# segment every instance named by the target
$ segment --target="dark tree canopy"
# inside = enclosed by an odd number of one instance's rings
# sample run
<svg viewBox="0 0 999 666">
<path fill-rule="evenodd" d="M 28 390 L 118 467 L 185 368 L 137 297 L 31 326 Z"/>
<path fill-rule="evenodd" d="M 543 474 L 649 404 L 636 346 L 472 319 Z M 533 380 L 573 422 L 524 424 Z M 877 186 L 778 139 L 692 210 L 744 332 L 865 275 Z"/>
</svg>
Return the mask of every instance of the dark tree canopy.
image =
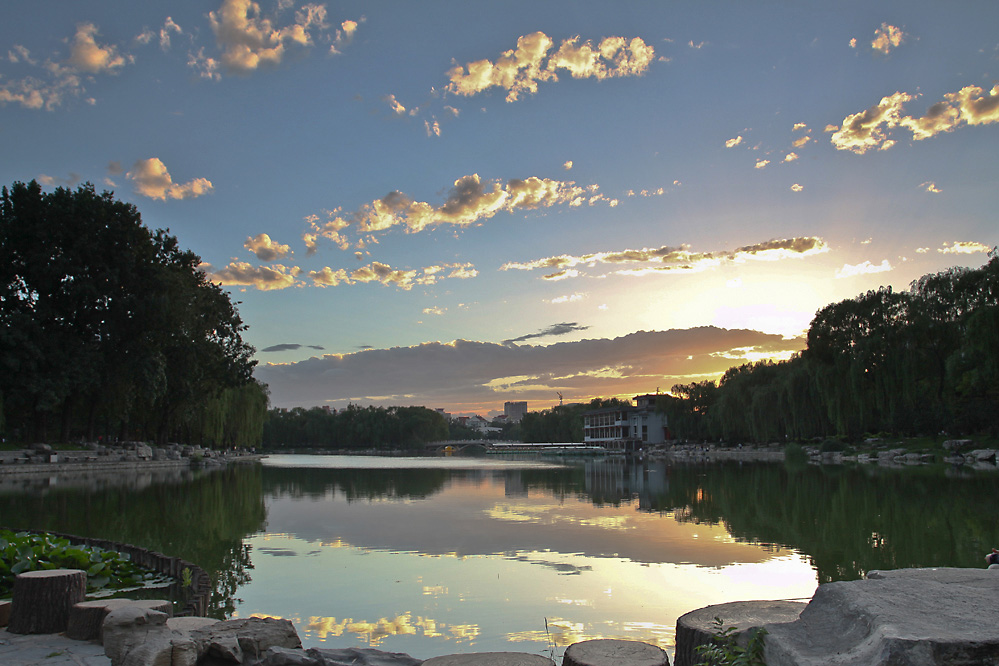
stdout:
<svg viewBox="0 0 999 666">
<path fill-rule="evenodd" d="M 999 434 L 999 258 L 994 250 L 989 261 L 979 269 L 956 268 L 919 278 L 908 291 L 897 292 L 886 286 L 825 307 L 816 314 L 807 333 L 807 350 L 788 361 L 777 363 L 766 361 L 730 369 L 716 386 L 714 382 L 672 387 L 673 395 L 660 399 L 660 408 L 667 412 L 672 430 L 683 438 L 767 442 L 838 436 L 852 440 L 868 434 L 889 433 L 894 435 Z"/>
<path fill-rule="evenodd" d="M 199 271 L 200 257 L 179 247 L 177 239 L 162 230 L 148 230 L 135 206 L 114 199 L 112 192 L 96 193 L 92 184 L 45 193 L 36 181 L 4 187 L 0 204 L 0 389 L 7 433 L 22 441 L 108 437 L 205 439 L 196 427 L 220 399 L 228 405 L 235 401 L 226 394 L 252 384 L 264 403 L 252 409 L 266 409 L 264 390 L 252 380 L 253 349 L 240 338 L 246 328 L 228 295 Z"/>
</svg>

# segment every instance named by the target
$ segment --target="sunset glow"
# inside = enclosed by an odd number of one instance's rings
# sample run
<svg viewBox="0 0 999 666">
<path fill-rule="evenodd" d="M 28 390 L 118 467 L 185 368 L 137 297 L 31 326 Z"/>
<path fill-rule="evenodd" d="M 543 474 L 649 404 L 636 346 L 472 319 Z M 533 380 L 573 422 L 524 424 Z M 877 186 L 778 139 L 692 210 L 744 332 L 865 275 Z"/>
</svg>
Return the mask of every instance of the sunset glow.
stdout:
<svg viewBox="0 0 999 666">
<path fill-rule="evenodd" d="M 0 21 L 0 182 L 37 180 L 47 189 L 90 182 L 137 206 L 147 227 L 167 229 L 203 259 L 202 269 L 234 294 L 273 406 L 422 405 L 455 413 L 501 413 L 504 400 L 525 400 L 533 410 L 597 397 L 628 396 L 719 376 L 731 366 L 767 358 L 784 359 L 804 347 L 803 335 L 818 308 L 883 285 L 904 290 L 915 278 L 956 265 L 981 266 L 999 239 L 995 219 L 999 141 L 999 4 L 983 0 L 955 4 L 924 0 L 812 4 L 790 11 L 783 3 L 546 2 L 458 3 L 178 0 L 169 4 L 38 0 Z"/>
</svg>

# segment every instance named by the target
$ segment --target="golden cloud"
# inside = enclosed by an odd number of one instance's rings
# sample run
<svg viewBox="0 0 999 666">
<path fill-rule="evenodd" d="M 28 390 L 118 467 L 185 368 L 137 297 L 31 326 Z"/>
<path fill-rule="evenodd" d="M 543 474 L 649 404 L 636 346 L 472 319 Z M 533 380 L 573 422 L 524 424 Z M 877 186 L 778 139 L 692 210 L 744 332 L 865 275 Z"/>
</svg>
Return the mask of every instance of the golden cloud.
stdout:
<svg viewBox="0 0 999 666">
<path fill-rule="evenodd" d="M 566 71 L 574 78 L 607 78 L 643 75 L 654 58 L 654 49 L 640 38 L 606 37 L 595 46 L 590 40 L 581 42 L 579 36 L 564 40 L 552 55 L 548 55 L 554 45 L 553 39 L 541 31 L 518 37 L 516 48 L 503 53 L 495 62 L 485 59 L 454 66 L 447 74 L 450 82 L 447 87 L 450 92 L 464 96 L 472 96 L 493 87 L 498 87 L 507 91 L 506 101 L 514 102 L 524 93 L 536 93 L 540 81 L 557 81 L 559 71 Z"/>
<path fill-rule="evenodd" d="M 844 119 L 843 126 L 832 134 L 831 141 L 836 148 L 862 154 L 873 148 L 884 150 L 893 146 L 896 142 L 889 138 L 887 131 L 900 125 L 912 131 L 914 141 L 923 140 L 944 132 L 950 132 L 963 125 L 978 125 L 999 122 L 999 83 L 987 92 L 975 85 L 967 86 L 957 92 L 945 94 L 943 100 L 932 105 L 922 117 L 901 116 L 902 104 L 912 100 L 913 96 L 899 92 L 882 99 L 880 103 L 864 112 L 852 115 Z"/>
<path fill-rule="evenodd" d="M 210 193 L 213 189 L 212 182 L 205 178 L 197 178 L 183 184 L 173 183 L 172 178 L 164 163 L 159 158 L 149 158 L 144 160 L 139 160 L 133 166 L 132 170 L 126 173 L 126 177 L 135 182 L 137 192 L 142 195 L 157 200 L 195 198 Z"/>
<path fill-rule="evenodd" d="M 610 206 L 616 205 L 616 200 L 606 200 L 599 194 L 587 195 L 587 190 L 571 181 L 561 181 L 531 176 L 525 179 L 511 179 L 504 183 L 483 181 L 477 173 L 456 179 L 443 204 L 439 206 L 416 200 L 399 191 L 393 191 L 349 214 L 343 215 L 339 211 L 327 212 L 328 220 L 322 223 L 317 215 L 306 218 L 313 228 L 306 243 L 311 249 L 319 236 L 330 239 L 341 249 L 347 249 L 349 242 L 343 232 L 352 225 L 361 233 L 377 232 L 400 226 L 410 233 L 416 233 L 437 225 L 467 226 L 491 218 L 500 212 L 510 212 L 543 209 L 559 204 L 578 205 L 595 205 L 603 200 Z M 598 186 L 592 185 L 589 192 L 595 192 Z"/>
<path fill-rule="evenodd" d="M 216 11 L 208 12 L 209 21 L 221 51 L 221 64 L 230 71 L 241 73 L 251 72 L 264 65 L 275 65 L 281 62 L 289 47 L 311 47 L 315 35 L 324 34 L 327 30 L 325 5 L 306 4 L 296 11 L 294 23 L 278 28 L 271 19 L 261 15 L 259 4 L 250 0 L 223 0 L 221 7 Z M 335 53 L 337 44 L 350 38 L 357 27 L 356 21 L 345 21 L 337 32 L 337 41 L 332 49 Z M 212 59 L 204 59 L 202 54 L 201 61 L 190 63 L 204 68 L 215 63 Z"/>
<path fill-rule="evenodd" d="M 881 26 L 875 32 L 875 37 L 871 44 L 871 48 L 887 55 L 891 50 L 898 46 L 903 42 L 905 35 L 901 29 L 883 22 Z"/>
<path fill-rule="evenodd" d="M 446 264 L 429 266 L 418 269 L 399 269 L 383 263 L 375 261 L 349 272 L 344 269 L 333 269 L 327 266 L 318 271 L 310 271 L 306 274 L 313 282 L 314 286 L 323 287 L 375 282 L 409 291 L 415 286 L 424 286 L 436 284 L 445 279 L 470 279 L 477 276 L 478 272 L 472 264 Z"/>
<path fill-rule="evenodd" d="M 262 233 L 254 237 L 247 238 L 244 247 L 255 254 L 257 258 L 263 261 L 273 261 L 284 257 L 288 255 L 290 251 L 290 246 L 273 242 L 267 233 Z"/>
<path fill-rule="evenodd" d="M 944 246 L 936 250 L 940 253 L 949 254 L 962 254 L 985 253 L 990 252 L 992 248 L 981 243 L 966 241 L 960 241 L 952 243 L 944 243 Z"/>
<path fill-rule="evenodd" d="M 887 138 L 885 130 L 900 125 L 902 105 L 914 98 L 906 93 L 897 92 L 892 95 L 884 97 L 878 104 L 864 111 L 845 117 L 841 128 L 832 134 L 831 141 L 837 149 L 862 154 L 873 148 L 883 149 Z"/>
<path fill-rule="evenodd" d="M 265 267 L 255 267 L 248 263 L 235 261 L 219 271 L 214 271 L 211 264 L 203 263 L 199 268 L 207 273 L 209 280 L 228 286 L 252 286 L 261 291 L 279 290 L 294 286 L 302 285 L 296 279 L 300 272 L 300 267 L 287 267 L 279 264 Z"/>
<path fill-rule="evenodd" d="M 100 73 L 113 73 L 131 60 L 119 54 L 113 46 L 99 46 L 96 41 L 97 27 L 91 23 L 85 23 L 78 26 L 71 48 L 69 64 L 78 70 L 93 74 Z"/>
</svg>

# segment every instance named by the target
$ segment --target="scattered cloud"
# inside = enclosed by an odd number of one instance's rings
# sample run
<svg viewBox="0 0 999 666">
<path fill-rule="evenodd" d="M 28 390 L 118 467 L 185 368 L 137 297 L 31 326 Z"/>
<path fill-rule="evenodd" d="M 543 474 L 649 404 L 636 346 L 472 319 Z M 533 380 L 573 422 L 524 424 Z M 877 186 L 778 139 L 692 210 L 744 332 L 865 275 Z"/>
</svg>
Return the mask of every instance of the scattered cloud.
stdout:
<svg viewBox="0 0 999 666">
<path fill-rule="evenodd" d="M 815 237 L 798 237 L 787 239 L 776 239 L 730 251 L 708 252 L 692 252 L 687 245 L 602 252 L 577 256 L 561 255 L 520 263 L 512 262 L 503 265 L 500 270 L 556 270 L 543 278 L 549 280 L 559 280 L 584 275 L 577 267 L 586 266 L 591 268 L 601 265 L 639 264 L 635 267 L 615 272 L 622 275 L 640 275 L 675 271 L 694 272 L 716 267 L 726 263 L 740 263 L 751 260 L 761 260 L 770 261 L 804 257 L 826 252 L 830 249 L 822 239 Z"/>
<path fill-rule="evenodd" d="M 883 23 L 875 32 L 875 37 L 871 44 L 871 48 L 882 53 L 887 55 L 890 51 L 899 46 L 903 42 L 906 35 L 900 28 L 885 23 Z"/>
<path fill-rule="evenodd" d="M 563 165 L 563 169 L 567 171 L 571 170 L 573 167 L 573 161 L 571 160 L 567 160 Z"/>
<path fill-rule="evenodd" d="M 849 42 L 849 46 L 852 48 L 856 48 L 859 41 L 855 38 L 851 38 Z"/>
<path fill-rule="evenodd" d="M 899 126 L 905 127 L 912 132 L 912 138 L 917 141 L 929 138 L 943 132 L 950 132 L 963 125 L 978 125 L 999 122 L 999 83 L 987 92 L 978 86 L 970 85 L 957 92 L 945 94 L 943 100 L 930 106 L 925 115 L 919 118 L 901 115 L 903 104 L 914 99 L 912 95 L 900 92 L 883 98 L 880 103 L 863 112 L 846 116 L 841 128 L 835 128 L 830 140 L 837 149 L 863 154 L 872 149 L 885 150 L 894 146 L 896 142 L 889 137 L 889 131 Z"/>
<path fill-rule="evenodd" d="M 425 130 L 428 137 L 434 136 L 439 137 L 441 136 L 441 130 L 439 122 L 435 118 L 432 123 L 429 121 L 424 120 Z"/>
<path fill-rule="evenodd" d="M 67 63 L 78 70 L 89 74 L 108 73 L 114 73 L 126 64 L 132 61 L 131 57 L 121 55 L 114 46 L 102 46 L 97 43 L 98 28 L 93 23 L 83 23 L 78 26 L 71 47 L 71 53 Z"/>
<path fill-rule="evenodd" d="M 585 295 L 580 293 L 574 293 L 556 297 L 550 300 L 550 303 L 555 304 L 569 303 L 581 301 L 585 298 Z"/>
<path fill-rule="evenodd" d="M 421 311 L 425 314 L 430 314 L 438 316 L 443 316 L 446 312 L 446 308 L 441 308 L 437 306 L 425 308 Z"/>
<path fill-rule="evenodd" d="M 170 32 L 174 32 L 179 35 L 183 34 L 182 28 L 174 22 L 172 18 L 168 16 L 165 21 L 164 25 L 160 31 L 160 45 L 163 50 L 169 49 L 171 42 Z"/>
<path fill-rule="evenodd" d="M 311 279 L 315 287 L 328 287 L 374 282 L 408 291 L 415 286 L 430 286 L 446 279 L 470 279 L 478 276 L 478 272 L 471 263 L 433 265 L 417 269 L 400 269 L 376 261 L 351 271 L 326 267 L 318 271 L 309 271 L 306 276 Z"/>
<path fill-rule="evenodd" d="M 795 183 L 790 186 L 791 191 L 796 192 L 794 193 L 802 192 L 804 188 L 804 186 L 800 184 L 796 183 Z"/>
<path fill-rule="evenodd" d="M 524 335 L 503 341 L 503 345 L 507 345 L 518 342 L 523 342 L 527 340 L 540 338 L 566 335 L 570 333 L 588 330 L 589 326 L 582 326 L 575 322 L 562 322 L 564 323 L 554 324 L 538 332 Z"/>
<path fill-rule="evenodd" d="M 802 136 L 792 142 L 792 148 L 801 148 L 811 140 L 811 136 Z"/>
<path fill-rule="evenodd" d="M 219 9 L 208 14 L 210 24 L 221 52 L 219 60 L 205 56 L 203 50 L 190 58 L 189 65 L 200 70 L 202 76 L 218 79 L 220 65 L 229 72 L 243 74 L 257 70 L 262 66 L 274 66 L 280 64 L 291 48 L 312 48 L 319 39 L 332 40 L 331 53 L 338 53 L 340 47 L 351 39 L 358 26 L 357 21 L 344 21 L 332 37 L 329 32 L 326 5 L 304 4 L 294 12 L 293 21 L 279 28 L 276 16 L 266 16 L 261 13 L 260 5 L 252 0 L 223 0 Z M 294 3 L 286 1 L 278 3 L 278 11 L 290 8 Z"/>
<path fill-rule="evenodd" d="M 785 157 L 783 161 L 785 163 L 796 161 L 800 157 L 794 152 L 789 152 Z"/>
<path fill-rule="evenodd" d="M 261 233 L 255 237 L 247 238 L 244 247 L 255 254 L 257 258 L 263 261 L 272 261 L 286 257 L 290 252 L 290 246 L 273 242 L 267 233 Z"/>
<path fill-rule="evenodd" d="M 942 191 L 935 183 L 931 181 L 923 182 L 919 187 L 929 193 L 941 193 Z"/>
<path fill-rule="evenodd" d="M 616 200 L 608 199 L 599 193 L 596 184 L 585 188 L 572 181 L 561 181 L 531 176 L 525 179 L 511 179 L 503 183 L 496 181 L 485 181 L 475 174 L 456 179 L 443 204 L 436 206 L 431 203 L 415 200 L 400 191 L 393 191 L 349 214 L 342 214 L 339 210 L 326 212 L 327 220 L 323 223 L 317 215 L 307 218 L 313 228 L 306 240 L 311 254 L 319 237 L 327 238 L 344 251 L 351 244 L 344 232 L 350 227 L 361 233 L 381 232 L 397 226 L 402 227 L 409 233 L 416 233 L 437 225 L 468 226 L 491 218 L 500 212 L 532 211 L 562 204 L 572 206 L 595 205 L 601 202 L 611 206 L 616 205 Z"/>
<path fill-rule="evenodd" d="M 725 143 L 726 148 L 732 148 L 741 144 L 743 140 L 742 135 L 739 135 L 734 138 L 726 140 Z"/>
<path fill-rule="evenodd" d="M 763 169 L 767 167 L 770 163 L 770 161 L 765 159 L 759 159 L 755 164 L 754 169 Z"/>
<path fill-rule="evenodd" d="M 579 36 L 564 40 L 555 52 L 549 55 L 555 41 L 541 31 L 518 37 L 517 48 L 505 52 L 493 62 L 485 59 L 454 66 L 448 73 L 448 91 L 463 96 L 472 96 L 494 87 L 499 87 L 507 92 L 506 101 L 511 102 L 518 100 L 523 93 L 537 93 L 539 82 L 558 81 L 559 72 L 567 72 L 574 78 L 588 78 L 603 79 L 617 77 L 643 75 L 654 58 L 654 49 L 640 38 L 606 37 L 595 46 L 590 40 L 581 42 Z"/>
<path fill-rule="evenodd" d="M 292 351 L 300 349 L 304 347 L 311 349 L 323 351 L 324 347 L 316 345 L 304 345 L 296 343 L 282 343 L 258 350 L 258 353 L 269 353 L 285 351 Z"/>
<path fill-rule="evenodd" d="M 135 182 L 137 192 L 142 195 L 157 200 L 195 198 L 209 193 L 214 189 L 212 184 L 207 178 L 196 178 L 184 184 L 173 183 L 172 178 L 164 163 L 159 158 L 149 158 L 135 162 L 132 170 L 126 173 L 126 178 Z"/>
<path fill-rule="evenodd" d="M 886 259 L 876 265 L 867 260 L 862 263 L 854 265 L 846 264 L 841 268 L 836 271 L 835 278 L 840 279 L 861 275 L 888 272 L 894 269 Z"/>
<path fill-rule="evenodd" d="M 944 243 L 943 247 L 936 250 L 940 253 L 949 254 L 966 254 L 983 253 L 987 254 L 991 251 L 991 247 L 978 242 L 962 241 L 958 241 L 953 243 Z"/>
<path fill-rule="evenodd" d="M 294 286 L 301 286 L 300 282 L 296 279 L 301 269 L 297 267 L 287 267 L 279 264 L 255 267 L 247 262 L 233 261 L 223 269 L 215 271 L 211 264 L 203 263 L 199 268 L 205 272 L 210 280 L 226 286 L 251 286 L 263 291 L 279 290 Z"/>
<path fill-rule="evenodd" d="M 807 124 L 802 122 L 798 122 L 800 123 L 794 123 L 793 128 L 792 126 L 792 131 L 799 131 L 807 128 Z"/>
<path fill-rule="evenodd" d="M 559 342 L 546 346 L 507 344 L 458 340 L 450 343 L 430 342 L 414 346 L 367 350 L 344 354 L 329 354 L 290 364 L 267 363 L 256 368 L 256 377 L 270 386 L 275 406 L 370 404 L 405 404 L 446 405 L 455 411 L 484 411 L 516 394 L 518 400 L 550 401 L 557 391 L 563 393 L 568 401 L 587 400 L 595 396 L 630 396 L 681 383 L 718 376 L 748 354 L 781 354 L 802 349 L 803 341 L 755 331 L 706 328 L 633 333 L 619 338 Z M 579 327 L 569 322 L 560 326 Z"/>
<path fill-rule="evenodd" d="M 382 98 L 388 105 L 394 114 L 402 116 L 407 114 L 407 110 L 405 106 L 399 102 L 394 94 L 390 94 Z"/>
</svg>

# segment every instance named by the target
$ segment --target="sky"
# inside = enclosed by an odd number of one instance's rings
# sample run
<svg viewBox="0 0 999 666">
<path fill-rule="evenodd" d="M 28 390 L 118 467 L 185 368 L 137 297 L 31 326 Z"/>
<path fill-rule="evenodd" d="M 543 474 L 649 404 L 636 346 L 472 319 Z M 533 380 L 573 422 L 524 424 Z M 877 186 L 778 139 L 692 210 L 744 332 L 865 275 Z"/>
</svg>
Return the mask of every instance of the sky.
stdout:
<svg viewBox="0 0 999 666">
<path fill-rule="evenodd" d="M 234 296 L 273 406 L 423 405 L 457 414 L 501 414 L 504 401 L 527 401 L 531 411 L 597 397 L 628 397 L 719 377 L 728 367 L 765 358 L 784 359 L 804 346 L 803 334 L 818 309 L 883 285 L 905 290 L 915 278 L 953 266 L 981 266 L 996 243 L 999 147 L 999 3 L 985 1 L 705 1 L 303 2 L 299 0 L 180 0 L 159 3 L 12 0 L 0 25 L 0 184 L 37 179 L 46 189 L 91 184 L 137 206 L 147 227 L 167 229 L 202 258 L 205 272 Z"/>
</svg>

